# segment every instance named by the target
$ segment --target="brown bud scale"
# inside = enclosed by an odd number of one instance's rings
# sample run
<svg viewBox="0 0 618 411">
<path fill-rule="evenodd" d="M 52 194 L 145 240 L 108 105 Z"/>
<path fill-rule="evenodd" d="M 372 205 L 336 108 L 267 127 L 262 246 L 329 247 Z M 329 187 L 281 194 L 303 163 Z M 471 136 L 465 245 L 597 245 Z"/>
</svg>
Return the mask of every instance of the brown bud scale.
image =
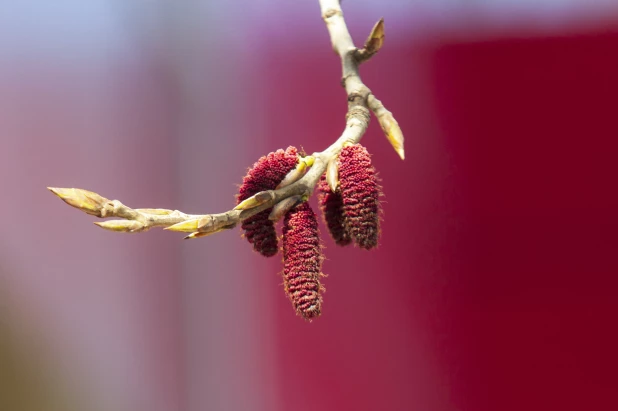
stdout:
<svg viewBox="0 0 618 411">
<path fill-rule="evenodd" d="M 274 190 L 287 174 L 296 167 L 298 161 L 297 148 L 290 146 L 285 151 L 281 149 L 260 158 L 248 172 L 244 178 L 237 197 L 237 204 L 261 191 Z M 272 207 L 242 221 L 242 228 L 248 241 L 253 245 L 254 250 L 267 257 L 274 256 L 278 250 L 278 243 L 274 223 L 269 218 Z"/>
<path fill-rule="evenodd" d="M 285 290 L 297 313 L 304 318 L 309 320 L 318 317 L 321 313 L 322 298 L 320 294 L 324 289 L 321 285 L 319 280 L 323 258 L 316 215 L 306 201 L 288 212 L 284 218 L 283 237 L 283 248 L 284 270 L 283 274 Z"/>
</svg>

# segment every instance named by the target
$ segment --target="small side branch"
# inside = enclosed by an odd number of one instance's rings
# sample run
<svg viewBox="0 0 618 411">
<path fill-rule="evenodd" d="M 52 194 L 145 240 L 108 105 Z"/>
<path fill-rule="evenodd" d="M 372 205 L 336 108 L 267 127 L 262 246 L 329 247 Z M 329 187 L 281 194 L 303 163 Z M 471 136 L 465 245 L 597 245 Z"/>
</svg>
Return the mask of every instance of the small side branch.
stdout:
<svg viewBox="0 0 618 411">
<path fill-rule="evenodd" d="M 112 231 L 133 233 L 146 231 L 153 227 L 168 227 L 178 223 L 200 217 L 193 215 L 186 214 L 177 210 L 157 209 L 133 209 L 116 200 L 110 200 L 96 193 L 87 190 L 72 188 L 58 188 L 48 187 L 49 190 L 69 205 L 89 214 L 100 218 L 115 217 L 122 220 L 111 220 L 100 223 L 94 223 L 102 228 Z"/>
</svg>

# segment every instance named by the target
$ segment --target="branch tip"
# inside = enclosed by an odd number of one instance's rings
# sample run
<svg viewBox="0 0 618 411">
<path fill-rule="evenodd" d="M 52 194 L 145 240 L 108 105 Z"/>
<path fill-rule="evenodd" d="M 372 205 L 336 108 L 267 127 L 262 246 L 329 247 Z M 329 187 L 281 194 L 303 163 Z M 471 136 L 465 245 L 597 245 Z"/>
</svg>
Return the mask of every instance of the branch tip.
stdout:
<svg viewBox="0 0 618 411">
<path fill-rule="evenodd" d="M 99 217 L 101 216 L 101 212 L 109 201 L 108 199 L 103 197 L 96 193 L 86 190 L 74 188 L 65 188 L 47 187 L 50 191 L 66 203 L 71 206 L 91 215 Z"/>
<path fill-rule="evenodd" d="M 185 240 L 193 239 L 202 237 L 210 235 L 208 234 L 210 233 L 194 232 L 190 234 L 183 238 Z"/>
<path fill-rule="evenodd" d="M 377 118 L 384 133 L 390 143 L 402 160 L 405 160 L 404 143 L 404 136 L 398 123 L 391 112 L 385 108 L 382 102 L 375 97 L 372 93 L 367 99 L 369 107 Z"/>
<path fill-rule="evenodd" d="M 366 61 L 374 55 L 379 52 L 382 47 L 384 43 L 385 36 L 384 25 L 384 18 L 380 18 L 380 19 L 374 26 L 362 49 L 356 51 L 355 56 L 358 62 L 362 62 Z"/>
<path fill-rule="evenodd" d="M 398 123 L 393 116 L 391 112 L 387 112 L 387 114 L 385 114 L 379 118 L 380 125 L 384 132 L 388 140 L 391 144 L 394 149 L 403 161 L 405 159 L 404 144 L 404 139 L 402 131 Z"/>
</svg>

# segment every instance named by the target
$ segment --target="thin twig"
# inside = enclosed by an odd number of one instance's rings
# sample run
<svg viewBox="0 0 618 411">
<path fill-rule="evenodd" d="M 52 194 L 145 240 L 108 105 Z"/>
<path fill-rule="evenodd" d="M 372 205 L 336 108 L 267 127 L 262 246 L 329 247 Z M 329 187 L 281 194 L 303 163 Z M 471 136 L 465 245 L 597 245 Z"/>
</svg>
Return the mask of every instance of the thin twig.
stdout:
<svg viewBox="0 0 618 411">
<path fill-rule="evenodd" d="M 193 233 L 186 238 L 195 238 L 219 232 L 234 227 L 240 222 L 291 197 L 306 199 L 311 196 L 316 185 L 330 162 L 334 162 L 345 144 L 354 144 L 359 143 L 368 128 L 370 117 L 370 110 L 374 112 L 391 143 L 403 159 L 403 137 L 392 115 L 362 82 L 359 72 L 359 64 L 374 55 L 382 46 L 384 39 L 384 27 L 382 19 L 375 25 L 363 49 L 356 49 L 345 22 L 339 0 L 319 0 L 322 16 L 330 35 L 332 46 L 341 59 L 342 69 L 342 84 L 346 92 L 348 104 L 345 129 L 339 138 L 330 146 L 323 151 L 312 154 L 312 164 L 308 171 L 295 182 L 278 189 L 258 193 L 231 210 L 217 214 L 192 215 L 183 213 L 177 210 L 153 209 L 133 209 L 116 200 L 110 200 L 90 191 L 77 189 L 50 188 L 51 191 L 70 205 L 99 218 L 116 217 L 123 220 L 113 220 L 95 224 L 109 230 L 123 232 L 142 232 L 154 227 L 165 227 L 170 230 Z"/>
</svg>

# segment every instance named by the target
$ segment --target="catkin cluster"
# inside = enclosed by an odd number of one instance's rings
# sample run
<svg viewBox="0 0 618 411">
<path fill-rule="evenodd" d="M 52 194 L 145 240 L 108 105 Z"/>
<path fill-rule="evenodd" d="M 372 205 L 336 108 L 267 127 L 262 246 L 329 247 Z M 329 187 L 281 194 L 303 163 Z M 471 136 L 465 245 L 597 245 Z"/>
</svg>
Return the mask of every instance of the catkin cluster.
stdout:
<svg viewBox="0 0 618 411">
<path fill-rule="evenodd" d="M 237 197 L 237 204 L 261 191 L 274 190 L 287 174 L 296 167 L 299 158 L 296 147 L 289 146 L 285 151 L 280 149 L 260 158 L 248 172 L 244 178 Z M 278 242 L 274 224 L 269 218 L 272 207 L 255 215 L 243 221 L 241 227 L 248 242 L 252 244 L 255 251 L 267 257 L 274 256 L 278 250 Z"/>
<path fill-rule="evenodd" d="M 336 244 L 343 246 L 353 244 L 368 250 L 377 246 L 380 232 L 380 187 L 368 152 L 363 146 L 357 144 L 344 147 L 337 158 L 338 176 L 338 187 L 334 193 L 323 175 L 318 185 L 320 207 L 327 227 Z M 318 317 L 321 313 L 323 287 L 320 282 L 323 256 L 316 215 L 307 202 L 300 201 L 284 215 L 282 235 L 283 272 L 284 288 L 297 314 L 308 320 Z M 275 189 L 287 175 L 296 169 L 300 158 L 296 148 L 290 146 L 285 150 L 279 150 L 259 159 L 244 178 L 238 196 L 238 203 L 262 191 Z M 273 208 L 261 212 L 243 221 L 244 236 L 253 246 L 254 250 L 267 257 L 275 255 L 278 251 L 278 240 L 273 220 L 268 219 Z"/>
<path fill-rule="evenodd" d="M 381 192 L 376 173 L 371 163 L 370 155 L 363 145 L 357 144 L 344 147 L 338 157 L 339 185 L 334 193 L 323 175 L 318 186 L 319 192 L 319 201 L 323 216 L 332 238 L 338 245 L 345 246 L 353 243 L 361 248 L 369 250 L 377 246 L 380 233 L 379 222 L 380 224 L 381 205 L 379 199 Z"/>
</svg>

